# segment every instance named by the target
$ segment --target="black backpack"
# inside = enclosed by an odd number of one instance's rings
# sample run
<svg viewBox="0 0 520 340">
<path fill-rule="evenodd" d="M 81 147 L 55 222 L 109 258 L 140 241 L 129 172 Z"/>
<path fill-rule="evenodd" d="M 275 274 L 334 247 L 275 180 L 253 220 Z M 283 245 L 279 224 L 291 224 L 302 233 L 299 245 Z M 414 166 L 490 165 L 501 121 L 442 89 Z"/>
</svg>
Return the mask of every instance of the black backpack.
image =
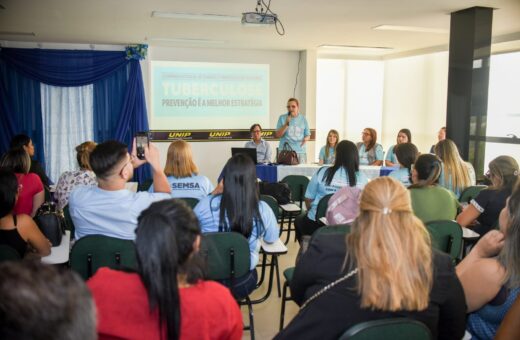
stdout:
<svg viewBox="0 0 520 340">
<path fill-rule="evenodd" d="M 58 210 L 54 202 L 44 202 L 38 210 L 34 219 L 34 220 L 44 235 L 48 238 L 51 243 L 53 247 L 60 245 L 62 237 L 65 233 L 65 219 L 63 213 Z"/>
<path fill-rule="evenodd" d="M 275 198 L 280 205 L 286 204 L 291 201 L 291 191 L 288 185 L 289 184 L 278 182 L 279 183 L 259 182 L 259 188 L 260 194 L 269 195 Z"/>
</svg>

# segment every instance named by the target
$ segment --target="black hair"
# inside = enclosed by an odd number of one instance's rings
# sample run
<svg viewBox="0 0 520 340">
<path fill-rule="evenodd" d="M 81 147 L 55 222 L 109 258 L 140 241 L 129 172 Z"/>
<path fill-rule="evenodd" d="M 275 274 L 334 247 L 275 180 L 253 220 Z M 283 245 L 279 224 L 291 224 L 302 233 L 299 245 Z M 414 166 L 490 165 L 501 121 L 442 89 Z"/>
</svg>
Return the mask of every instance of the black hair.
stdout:
<svg viewBox="0 0 520 340">
<path fill-rule="evenodd" d="M 0 162 L 0 167 L 8 169 L 16 173 L 20 173 L 25 174 L 29 173 L 30 168 L 31 164 L 31 160 L 29 154 L 22 148 L 14 148 L 7 151 L 3 156 Z"/>
<path fill-rule="evenodd" d="M 411 131 L 409 129 L 405 128 L 404 128 L 400 130 L 399 130 L 398 134 L 400 133 L 404 133 L 407 137 L 408 141 L 406 142 L 411 143 L 412 141 Z"/>
<path fill-rule="evenodd" d="M 24 134 L 18 134 L 13 137 L 10 142 L 10 148 L 23 148 L 24 146 L 28 146 L 31 140 L 32 139 L 28 136 Z"/>
<path fill-rule="evenodd" d="M 11 213 L 14 208 L 16 202 L 16 198 L 18 191 L 18 182 L 16 177 L 13 171 L 6 169 L 0 169 L 0 218 L 1 218 Z"/>
<path fill-rule="evenodd" d="M 412 184 L 408 189 L 416 188 L 420 188 L 432 185 L 437 184 L 442 170 L 442 162 L 439 157 L 433 154 L 421 154 L 417 159 L 414 165 L 414 168 L 417 172 L 418 183 Z"/>
<path fill-rule="evenodd" d="M 260 124 L 257 123 L 253 124 L 250 128 L 250 133 L 252 133 L 256 126 L 257 128 L 257 125 L 260 129 L 261 131 L 262 129 L 262 128 Z"/>
<path fill-rule="evenodd" d="M 178 274 L 186 274 L 188 278 L 188 283 L 194 283 L 201 277 L 190 277 L 188 273 L 190 265 L 190 257 L 194 250 L 193 246 L 196 239 L 201 233 L 198 221 L 192 210 L 184 201 L 177 199 L 169 199 L 153 203 L 139 215 L 136 231 L 136 255 L 138 267 L 137 271 L 147 291 L 150 309 L 151 313 L 157 308 L 159 316 L 159 327 L 162 335 L 162 330 L 165 326 L 167 339 L 179 339 L 181 328 L 180 302 L 178 286 Z"/>
<path fill-rule="evenodd" d="M 219 223 L 219 231 L 233 231 L 243 234 L 247 239 L 251 236 L 254 226 L 261 229 L 256 232 L 259 236 L 263 231 L 264 227 L 259 210 L 259 197 L 255 165 L 249 157 L 243 154 L 237 154 L 229 159 L 224 168 L 224 188 L 221 197 Z"/>
<path fill-rule="evenodd" d="M 326 170 L 324 174 L 323 179 L 325 181 L 326 185 L 330 185 L 335 174 L 340 168 L 344 169 L 348 176 L 349 182 L 349 186 L 353 187 L 356 186 L 356 174 L 359 170 L 359 157 L 358 150 L 356 146 L 353 142 L 347 140 L 343 140 L 337 144 L 336 149 L 336 156 L 335 160 L 334 165 L 330 167 Z"/>
<path fill-rule="evenodd" d="M 110 140 L 97 145 L 90 155 L 89 161 L 92 169 L 96 176 L 102 179 L 106 179 L 110 175 L 113 168 L 125 158 L 128 153 L 128 150 L 126 145 L 118 141 Z"/>
<path fill-rule="evenodd" d="M 411 169 L 417 158 L 419 153 L 417 147 L 412 143 L 403 143 L 394 145 L 394 152 L 396 156 L 399 163 L 404 167 L 408 169 L 410 176 L 410 182 L 411 180 Z"/>
</svg>

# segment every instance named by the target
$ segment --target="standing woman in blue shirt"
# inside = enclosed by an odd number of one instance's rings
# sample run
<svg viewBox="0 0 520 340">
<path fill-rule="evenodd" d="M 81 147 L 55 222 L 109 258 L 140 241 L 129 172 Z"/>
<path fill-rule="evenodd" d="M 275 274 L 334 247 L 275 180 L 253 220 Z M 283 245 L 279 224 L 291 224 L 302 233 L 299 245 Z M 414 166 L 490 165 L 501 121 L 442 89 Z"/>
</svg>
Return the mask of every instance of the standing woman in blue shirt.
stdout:
<svg viewBox="0 0 520 340">
<path fill-rule="evenodd" d="M 198 174 L 198 168 L 193 160 L 191 147 L 187 142 L 180 140 L 176 140 L 170 144 L 168 149 L 167 158 L 164 170 L 171 188 L 171 194 L 173 198 L 195 198 L 199 200 L 208 195 L 214 190 L 214 186 L 207 177 Z M 154 192 L 153 184 L 149 189 L 149 192 Z"/>
<path fill-rule="evenodd" d="M 295 98 L 289 98 L 287 105 L 288 112 L 281 115 L 278 120 L 275 134 L 277 138 L 280 138 L 279 151 L 281 151 L 286 143 L 297 153 L 300 165 L 301 164 L 307 163 L 305 143 L 310 139 L 310 130 L 306 119 L 299 111 L 299 101 Z"/>
<path fill-rule="evenodd" d="M 390 167 L 399 166 L 399 164 L 395 150 L 396 145 L 404 143 L 412 143 L 412 139 L 410 130 L 405 128 L 406 129 L 403 129 L 399 130 L 397 137 L 397 144 L 390 147 L 387 152 L 385 159 L 385 165 Z"/>
<path fill-rule="evenodd" d="M 194 210 L 199 221 L 202 233 L 215 232 L 238 232 L 248 239 L 250 251 L 250 273 L 235 279 L 232 289 L 234 295 L 239 298 L 247 296 L 255 289 L 257 281 L 256 266 L 258 263 L 261 238 L 267 243 L 274 243 L 279 237 L 279 231 L 277 221 L 273 211 L 266 202 L 260 201 L 257 182 L 255 165 L 249 157 L 243 154 L 237 154 L 227 161 L 224 169 L 222 194 L 208 196 L 200 201 Z M 222 284 L 229 285 L 227 281 Z"/>
<path fill-rule="evenodd" d="M 272 153 L 270 144 L 266 141 L 261 138 L 262 130 L 260 124 L 255 123 L 250 128 L 250 132 L 252 140 L 247 142 L 244 147 L 249 148 L 255 148 L 257 155 L 257 163 L 270 163 L 272 159 Z"/>
<path fill-rule="evenodd" d="M 381 145 L 377 143 L 377 133 L 374 129 L 370 128 L 365 128 L 362 133 L 362 142 L 357 143 L 357 147 L 359 151 L 359 165 L 370 165 L 381 166 L 383 163 L 383 149 Z"/>
<path fill-rule="evenodd" d="M 319 165 L 328 164 L 333 164 L 335 160 L 336 152 L 336 148 L 339 141 L 339 134 L 335 129 L 331 129 L 328 134 L 325 146 L 322 147 L 319 154 Z"/>
<path fill-rule="evenodd" d="M 296 218 L 295 223 L 296 232 L 299 242 L 303 235 L 311 235 L 317 229 L 323 225 L 320 221 L 316 220 L 317 207 L 321 198 L 329 194 L 333 194 L 340 189 L 347 186 L 362 188 L 369 182 L 364 174 L 359 171 L 359 159 L 356 146 L 351 141 L 343 140 L 338 145 L 336 149 L 336 159 L 332 166 L 325 166 L 321 168 L 313 175 L 305 193 L 305 201 L 308 211 L 307 215 L 301 215 Z"/>
</svg>

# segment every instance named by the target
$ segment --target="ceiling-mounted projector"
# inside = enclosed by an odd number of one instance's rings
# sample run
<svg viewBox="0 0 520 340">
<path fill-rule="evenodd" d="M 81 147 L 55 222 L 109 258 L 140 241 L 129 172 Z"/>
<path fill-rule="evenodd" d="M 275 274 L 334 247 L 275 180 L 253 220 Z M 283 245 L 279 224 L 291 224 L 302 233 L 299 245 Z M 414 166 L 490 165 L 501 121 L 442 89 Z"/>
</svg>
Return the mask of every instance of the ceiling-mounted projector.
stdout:
<svg viewBox="0 0 520 340">
<path fill-rule="evenodd" d="M 253 12 L 244 12 L 246 13 L 242 13 L 242 21 L 241 19 L 242 24 L 264 24 L 271 25 L 275 24 L 277 20 L 277 16 L 276 14 L 272 14 Z"/>
</svg>

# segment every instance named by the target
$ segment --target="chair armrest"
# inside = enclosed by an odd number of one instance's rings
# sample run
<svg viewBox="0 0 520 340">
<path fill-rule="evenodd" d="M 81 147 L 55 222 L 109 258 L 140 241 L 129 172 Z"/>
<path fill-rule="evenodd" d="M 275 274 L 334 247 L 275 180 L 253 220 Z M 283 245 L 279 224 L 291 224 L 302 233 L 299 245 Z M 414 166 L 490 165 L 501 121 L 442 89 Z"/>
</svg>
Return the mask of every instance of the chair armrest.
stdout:
<svg viewBox="0 0 520 340">
<path fill-rule="evenodd" d="M 272 243 L 268 243 L 263 240 L 261 240 L 261 248 L 265 254 L 277 255 L 280 254 L 286 254 L 288 250 L 284 243 L 279 239 L 276 240 L 276 241 Z"/>
</svg>

